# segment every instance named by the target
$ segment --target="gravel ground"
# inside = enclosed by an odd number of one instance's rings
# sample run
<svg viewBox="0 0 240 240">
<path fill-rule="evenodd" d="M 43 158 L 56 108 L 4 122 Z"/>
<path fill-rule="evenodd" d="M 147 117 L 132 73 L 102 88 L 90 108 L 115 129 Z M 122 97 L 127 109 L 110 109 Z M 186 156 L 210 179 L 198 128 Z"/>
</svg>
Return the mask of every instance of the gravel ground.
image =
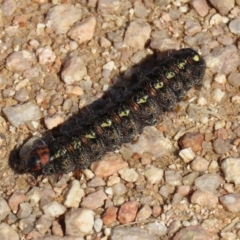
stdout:
<svg viewBox="0 0 240 240">
<path fill-rule="evenodd" d="M 69 240 L 94 239 L 125 239 L 157 239 L 190 240 L 203 239 L 240 239 L 240 175 L 240 160 L 239 156 L 240 140 L 239 108 L 240 104 L 239 88 L 240 84 L 240 1 L 170 0 L 122 0 L 56 1 L 39 0 L 27 1 L 4 0 L 1 4 L 0 27 L 1 70 L 0 85 L 0 187 L 0 239 L 47 239 L 52 240 L 64 238 Z M 13 159 L 14 149 L 23 147 L 20 153 L 22 158 L 35 143 L 31 140 L 46 133 L 58 125 L 63 123 L 60 131 L 69 131 L 76 122 L 87 121 L 89 115 L 95 115 L 100 106 L 109 104 L 119 97 L 131 80 L 134 73 L 143 71 L 144 65 L 137 65 L 157 51 L 160 56 L 170 50 L 191 47 L 200 53 L 206 61 L 207 67 L 202 88 L 190 90 L 184 100 L 179 103 L 175 111 L 166 113 L 156 127 L 147 127 L 134 144 L 126 144 L 118 151 L 109 153 L 99 162 L 92 164 L 91 168 L 84 170 L 81 177 L 74 173 L 64 174 L 59 181 L 55 176 L 33 178 L 31 174 L 19 174 L 9 167 L 9 159 Z M 75 113 L 87 105 L 82 115 Z M 109 96 L 103 93 L 109 91 Z"/>
</svg>

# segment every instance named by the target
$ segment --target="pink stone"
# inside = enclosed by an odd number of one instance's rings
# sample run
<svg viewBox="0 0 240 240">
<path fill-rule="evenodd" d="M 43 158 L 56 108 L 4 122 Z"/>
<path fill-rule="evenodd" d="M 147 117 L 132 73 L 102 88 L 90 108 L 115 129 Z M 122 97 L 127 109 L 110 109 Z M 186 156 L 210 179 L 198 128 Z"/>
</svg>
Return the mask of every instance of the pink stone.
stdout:
<svg viewBox="0 0 240 240">
<path fill-rule="evenodd" d="M 206 191 L 196 190 L 193 194 L 191 198 L 191 202 L 194 203 L 195 203 L 201 206 L 205 206 L 210 208 L 214 208 L 218 203 L 218 197 L 214 194 Z"/>
<path fill-rule="evenodd" d="M 182 229 L 177 233 L 173 239 L 174 240 L 204 240 L 211 240 L 211 238 L 208 232 L 200 226 L 191 226 Z"/>
<path fill-rule="evenodd" d="M 18 210 L 18 208 L 19 204 L 24 202 L 26 198 L 26 196 L 22 193 L 18 192 L 14 192 L 11 197 L 10 197 L 8 202 L 9 206 L 14 212 Z"/>
<path fill-rule="evenodd" d="M 92 209 L 90 210 L 95 210 L 100 207 L 104 205 L 104 202 L 107 198 L 106 194 L 104 193 L 103 189 L 101 189 L 97 191 L 89 194 L 89 195 L 83 198 L 81 205 L 83 208 Z"/>
<path fill-rule="evenodd" d="M 120 207 L 118 215 L 118 218 L 119 222 L 123 224 L 129 223 L 133 221 L 134 221 L 135 218 L 137 213 L 138 208 L 137 204 L 138 203 L 134 201 L 130 201 L 125 203 Z"/>
<path fill-rule="evenodd" d="M 96 162 L 95 162 L 91 165 L 91 169 L 97 176 L 102 177 L 107 177 L 112 175 L 118 172 L 119 170 L 128 166 L 127 162 L 123 161 L 123 160 L 119 155 L 115 154 L 109 154 L 105 156 L 102 161 Z"/>
<path fill-rule="evenodd" d="M 104 215 L 102 221 L 103 219 L 103 223 L 107 226 L 111 226 L 111 224 L 112 224 L 116 221 L 117 217 L 117 214 L 118 208 L 114 207 L 109 207 L 106 211 Z"/>
</svg>

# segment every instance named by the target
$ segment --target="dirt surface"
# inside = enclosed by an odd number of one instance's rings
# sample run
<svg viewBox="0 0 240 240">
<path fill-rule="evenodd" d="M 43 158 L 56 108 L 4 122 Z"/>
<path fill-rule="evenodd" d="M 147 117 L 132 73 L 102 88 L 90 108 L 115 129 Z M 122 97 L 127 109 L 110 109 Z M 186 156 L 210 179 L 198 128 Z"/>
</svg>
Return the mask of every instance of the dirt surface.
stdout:
<svg viewBox="0 0 240 240">
<path fill-rule="evenodd" d="M 99 0 L 79 1 L 22 1 L 6 0 L 1 3 L 0 28 L 1 69 L 0 82 L 0 197 L 0 228 L 5 230 L 12 239 L 57 239 L 64 236 L 68 239 L 127 239 L 127 235 L 139 239 L 240 239 L 240 225 L 238 200 L 240 191 L 238 173 L 240 169 L 239 148 L 240 127 L 239 123 L 240 49 L 240 1 L 224 3 L 197 1 L 130 1 L 103 1 Z M 71 133 L 77 125 L 97 116 L 97 112 L 119 100 L 135 84 L 136 76 L 151 68 L 151 58 L 163 58 L 171 52 L 186 47 L 191 47 L 203 56 L 207 65 L 202 87 L 198 89 L 191 89 L 182 102 L 178 103 L 175 110 L 164 114 L 156 127 L 147 127 L 142 135 L 138 136 L 134 144 L 126 144 L 118 151 L 107 154 L 102 161 L 94 164 L 79 177 L 76 173 L 66 174 L 58 181 L 56 176 L 34 178 L 31 174 L 19 174 L 9 166 L 9 161 L 15 164 L 19 163 L 19 152 L 15 151 L 33 137 L 44 136 L 61 123 L 60 132 Z M 84 230 L 74 223 L 86 219 Z M 50 213 L 51 204 L 55 205 L 57 213 Z M 75 199 L 76 205 L 67 202 L 68 197 Z M 32 148 L 31 142 L 27 144 L 27 151 Z M 226 197 L 232 197 L 233 203 Z M 27 153 L 22 150 L 22 157 Z M 5 239 L 6 235 L 2 235 L 1 239 Z"/>
</svg>

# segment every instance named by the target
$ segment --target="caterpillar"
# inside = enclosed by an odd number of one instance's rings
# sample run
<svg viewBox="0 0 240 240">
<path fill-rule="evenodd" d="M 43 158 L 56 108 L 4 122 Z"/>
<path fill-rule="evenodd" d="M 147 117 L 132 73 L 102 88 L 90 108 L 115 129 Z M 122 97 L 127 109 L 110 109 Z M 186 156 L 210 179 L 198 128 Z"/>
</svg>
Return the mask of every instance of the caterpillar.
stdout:
<svg viewBox="0 0 240 240">
<path fill-rule="evenodd" d="M 25 169 L 29 172 L 40 172 L 45 175 L 67 173 L 76 170 L 88 168 L 92 162 L 100 160 L 106 152 L 113 151 L 122 144 L 133 141 L 134 137 L 138 134 L 142 133 L 144 127 L 156 124 L 160 115 L 164 112 L 173 110 L 177 102 L 181 100 L 190 88 L 196 86 L 201 86 L 206 67 L 204 60 L 194 49 L 186 48 L 172 53 L 164 59 L 157 62 L 150 71 L 143 74 L 142 79 L 136 87 L 133 92 L 125 96 L 122 101 L 117 103 L 98 115 L 95 119 L 91 120 L 82 127 L 70 134 L 53 138 L 52 144 L 39 146 L 31 151 L 25 163 Z"/>
</svg>

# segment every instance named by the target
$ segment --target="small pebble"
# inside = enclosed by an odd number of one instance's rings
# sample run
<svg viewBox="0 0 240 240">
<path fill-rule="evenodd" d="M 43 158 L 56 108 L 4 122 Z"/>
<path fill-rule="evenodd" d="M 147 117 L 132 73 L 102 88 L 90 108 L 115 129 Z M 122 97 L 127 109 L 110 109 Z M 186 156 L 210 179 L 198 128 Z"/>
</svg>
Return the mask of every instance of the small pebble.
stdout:
<svg viewBox="0 0 240 240">
<path fill-rule="evenodd" d="M 222 162 L 221 167 L 224 173 L 226 181 L 229 182 L 233 182 L 235 184 L 240 184 L 240 174 L 239 176 L 240 168 L 240 158 L 227 158 Z"/>
<path fill-rule="evenodd" d="M 99 0 L 97 8 L 98 12 L 102 14 L 110 14 L 110 15 L 114 13 L 114 11 L 118 10 L 121 4 L 121 1 L 119 0 L 113 0 L 115 1 L 109 0 Z"/>
<path fill-rule="evenodd" d="M 145 240 L 159 240 L 159 237 L 152 233 L 146 229 L 145 228 L 137 227 L 133 226 L 135 227 L 131 227 L 113 228 L 112 230 L 111 239 L 114 240 L 121 240 L 126 239 L 126 240 L 130 239 Z"/>
<path fill-rule="evenodd" d="M 210 0 L 210 2 L 216 9 L 221 15 L 226 15 L 234 6 L 234 0 L 222 1 L 214 0 Z"/>
<path fill-rule="evenodd" d="M 94 177 L 89 181 L 88 181 L 87 185 L 90 187 L 94 188 L 104 186 L 106 185 L 105 181 L 101 178 L 96 176 Z"/>
<path fill-rule="evenodd" d="M 45 124 L 47 128 L 47 129 L 51 129 L 63 123 L 64 120 L 62 116 L 56 115 L 52 116 L 54 117 L 48 117 L 44 119 Z"/>
<path fill-rule="evenodd" d="M 21 51 L 11 53 L 7 58 L 6 63 L 6 65 L 7 69 L 15 73 L 18 72 L 22 72 L 26 70 L 31 68 L 31 67 L 36 61 L 36 59 L 33 53 L 25 50 Z"/>
<path fill-rule="evenodd" d="M 195 184 L 196 188 L 203 191 L 207 191 L 212 193 L 216 193 L 215 192 L 220 185 L 221 184 L 223 183 L 223 179 L 217 174 L 205 174 L 199 177 L 195 180 Z"/>
<path fill-rule="evenodd" d="M 42 207 L 44 214 L 48 215 L 49 216 L 55 218 L 53 217 L 58 217 L 66 212 L 67 209 L 61 204 L 55 201 L 54 201 L 47 204 Z"/>
<path fill-rule="evenodd" d="M 195 154 L 194 153 L 190 147 L 183 149 L 179 151 L 179 156 L 183 159 L 184 163 L 188 163 L 194 159 L 195 158 Z"/>
<path fill-rule="evenodd" d="M 5 240 L 19 240 L 19 236 L 17 232 L 11 227 L 7 224 L 5 223 L 1 223 L 0 226 L 0 239 Z"/>
<path fill-rule="evenodd" d="M 182 177 L 180 173 L 181 172 L 170 170 L 166 171 L 165 172 L 165 180 L 167 184 L 175 186 L 178 186 L 182 184 Z"/>
<path fill-rule="evenodd" d="M 218 138 L 214 140 L 213 143 L 213 148 L 216 153 L 222 155 L 228 152 L 229 152 L 232 147 L 232 146 L 229 142 L 228 140 L 225 140 Z"/>
<path fill-rule="evenodd" d="M 151 168 L 147 170 L 144 174 L 147 180 L 148 181 L 152 184 L 154 184 L 158 183 L 162 180 L 163 176 L 163 170 L 155 167 L 151 167 Z"/>
<path fill-rule="evenodd" d="M 68 33 L 69 38 L 73 40 L 79 44 L 81 44 L 92 39 L 94 35 L 95 31 L 96 23 L 96 18 L 94 17 L 88 17 L 90 18 L 86 18 L 79 23 L 74 25 L 70 30 Z"/>
<path fill-rule="evenodd" d="M 191 201 L 193 204 L 197 204 L 201 206 L 212 208 L 216 207 L 216 206 L 218 203 L 218 199 L 217 195 L 211 193 L 206 191 L 197 190 L 192 194 L 191 199 Z"/>
<path fill-rule="evenodd" d="M 8 204 L 11 209 L 13 212 L 17 212 L 19 207 L 19 203 L 20 204 L 24 202 L 26 198 L 25 194 L 21 193 L 22 192 L 15 191 L 11 196 L 8 201 Z"/>
<path fill-rule="evenodd" d="M 17 215 L 18 218 L 21 219 L 27 217 L 31 214 L 32 210 L 32 208 L 30 204 L 26 202 L 23 202 L 25 203 L 21 203 L 19 206 L 19 209 Z"/>
<path fill-rule="evenodd" d="M 84 236 L 88 234 L 90 234 L 93 229 L 94 223 L 94 213 L 92 210 L 81 208 L 77 208 L 79 209 L 71 209 L 65 216 L 66 235 L 75 236 Z"/>
<path fill-rule="evenodd" d="M 103 220 L 104 225 L 109 226 L 110 226 L 117 220 L 117 216 L 118 208 L 114 207 L 109 207 L 106 211 L 104 215 L 102 220 Z"/>
<path fill-rule="evenodd" d="M 235 34 L 238 35 L 240 35 L 240 18 L 235 18 L 237 19 L 234 19 L 230 22 L 229 27 L 230 31 Z"/>
<path fill-rule="evenodd" d="M 53 218 L 47 215 L 42 215 L 36 222 L 36 228 L 40 233 L 44 234 L 48 231 L 52 224 L 53 220 Z"/>
<path fill-rule="evenodd" d="M 103 218 L 102 218 L 104 225 L 109 226 L 110 226 L 117 220 L 117 216 L 118 208 L 114 207 L 109 207 L 104 214 Z"/>
<path fill-rule="evenodd" d="M 191 169 L 194 171 L 206 171 L 208 167 L 209 163 L 207 160 L 199 156 L 197 156 L 191 163 Z"/>
<path fill-rule="evenodd" d="M 124 41 L 124 43 L 130 47 L 132 47 L 138 49 L 143 49 L 146 42 L 149 39 L 151 31 L 151 28 L 149 24 L 143 21 L 131 21 L 129 25 L 125 34 Z"/>
<path fill-rule="evenodd" d="M 195 181 L 198 176 L 198 172 L 193 172 L 189 174 L 187 174 L 187 175 L 183 177 L 183 184 L 189 186 L 193 185 Z"/>
<path fill-rule="evenodd" d="M 134 170 L 136 169 L 130 168 L 124 168 L 118 171 L 118 172 L 123 180 L 124 180 L 128 182 L 136 182 L 138 178 L 138 173 Z"/>
<path fill-rule="evenodd" d="M 189 240 L 199 240 L 199 238 L 200 236 L 200 239 L 209 240 L 211 240 L 210 234 L 208 234 L 208 233 L 205 229 L 200 226 L 190 226 L 185 228 L 184 228 L 179 231 L 174 237 L 173 240 L 182 240 L 180 239 Z"/>
<path fill-rule="evenodd" d="M 1 5 L 1 9 L 4 15 L 7 16 L 11 16 L 15 11 L 17 7 L 16 1 L 14 0 L 4 0 Z"/>
<path fill-rule="evenodd" d="M 128 201 L 130 202 L 125 202 L 120 208 L 118 214 L 118 219 L 121 224 L 126 224 L 131 222 L 135 219 L 137 212 L 138 209 L 137 202 L 133 201 Z"/>
<path fill-rule="evenodd" d="M 240 77 L 240 73 L 235 71 L 231 72 L 227 79 L 230 84 L 236 88 L 238 88 L 240 85 L 239 81 L 238 80 Z"/>
<path fill-rule="evenodd" d="M 45 22 L 46 22 L 46 26 L 52 29 L 57 33 L 55 34 L 63 34 L 67 32 L 73 24 L 82 18 L 82 13 L 81 8 L 78 8 L 73 5 L 69 4 L 61 4 L 54 6 L 48 10 Z"/>
<path fill-rule="evenodd" d="M 220 196 L 219 199 L 220 202 L 223 206 L 225 208 L 229 211 L 232 212 L 240 212 L 240 194 L 236 193 L 230 193 L 232 194 L 228 194 Z"/>
<path fill-rule="evenodd" d="M 209 7 L 206 0 L 194 0 L 190 1 L 190 3 L 195 10 L 201 17 L 205 17 L 208 13 L 209 11 Z"/>
<path fill-rule="evenodd" d="M 191 133 L 187 133 L 180 139 L 179 143 L 182 149 L 183 148 L 191 148 L 194 152 L 201 151 L 202 149 L 202 144 L 204 137 L 205 136 L 201 133 L 195 132 L 189 132 Z"/>
<path fill-rule="evenodd" d="M 120 156 L 113 154 L 109 154 L 111 155 L 106 155 L 102 160 L 98 162 L 94 162 L 91 166 L 92 171 L 98 176 L 101 177 L 107 177 L 113 175 L 113 174 L 118 172 L 120 169 L 125 168 L 128 166 L 127 162 L 123 161 L 123 160 Z"/>
<path fill-rule="evenodd" d="M 162 237 L 166 235 L 167 233 L 167 227 L 162 223 L 158 222 L 154 222 L 152 223 L 148 223 L 146 227 L 150 233 L 151 232 L 153 234 L 157 235 L 158 237 Z"/>
<path fill-rule="evenodd" d="M 61 73 L 61 77 L 63 81 L 67 84 L 72 84 L 75 82 L 77 82 L 83 79 L 83 78 L 87 73 L 87 69 L 86 69 L 84 61 L 79 57 L 74 57 L 70 58 L 64 63 L 63 68 Z"/>
<path fill-rule="evenodd" d="M 8 120 L 13 126 L 17 127 L 22 124 L 23 124 L 28 121 L 38 120 L 40 119 L 42 115 L 38 106 L 30 102 L 24 104 L 12 106 L 13 107 L 8 106 L 3 108 L 3 112 Z"/>
<path fill-rule="evenodd" d="M 1 197 L 0 198 L 0 221 L 4 220 L 6 217 L 11 211 L 11 210 L 8 205 L 6 201 Z"/>
<path fill-rule="evenodd" d="M 93 224 L 94 229 L 96 232 L 100 232 L 102 229 L 103 223 L 102 219 L 96 219 L 94 222 L 94 226 Z"/>
<path fill-rule="evenodd" d="M 125 186 L 125 184 L 121 183 L 116 183 L 118 184 L 114 184 L 112 187 L 113 195 L 116 196 L 120 196 L 125 194 L 127 190 Z"/>
<path fill-rule="evenodd" d="M 152 210 L 150 206 L 146 205 L 144 205 L 139 211 L 137 214 L 136 219 L 139 220 L 139 221 L 148 219 L 151 215 L 152 214 Z"/>
<path fill-rule="evenodd" d="M 91 193 L 85 197 L 83 197 L 81 204 L 82 207 L 85 208 L 92 210 L 95 210 L 100 207 L 103 206 L 104 202 L 107 198 L 106 194 L 105 194 L 103 189 L 100 189 L 96 191 L 92 193 Z"/>
<path fill-rule="evenodd" d="M 39 63 L 42 65 L 51 64 L 55 61 L 56 57 L 55 53 L 52 50 L 50 46 L 45 46 L 47 47 L 37 49 L 36 53 L 39 59 Z"/>
<path fill-rule="evenodd" d="M 78 208 L 82 198 L 84 195 L 84 190 L 80 188 L 80 184 L 79 181 L 75 180 L 74 179 L 71 183 L 70 187 L 69 185 L 69 190 L 66 196 L 66 198 L 64 202 L 64 206 L 68 208 Z"/>
</svg>

